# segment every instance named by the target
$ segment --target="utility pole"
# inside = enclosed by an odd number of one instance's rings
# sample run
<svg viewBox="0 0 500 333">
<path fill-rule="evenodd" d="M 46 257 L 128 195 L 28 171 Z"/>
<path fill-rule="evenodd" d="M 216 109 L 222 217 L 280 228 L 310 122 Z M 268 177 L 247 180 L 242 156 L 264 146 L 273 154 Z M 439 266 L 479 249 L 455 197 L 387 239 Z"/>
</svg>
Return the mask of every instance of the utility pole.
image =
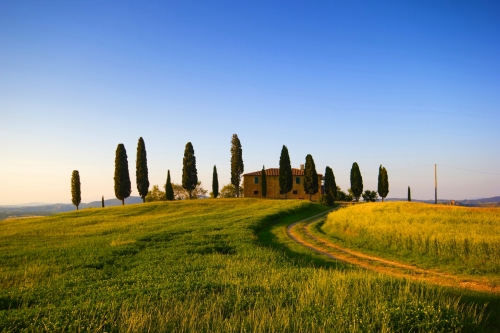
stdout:
<svg viewBox="0 0 500 333">
<path fill-rule="evenodd" d="M 435 204 L 437 204 L 437 166 L 435 163 L 435 169 L 434 167 L 435 171 L 434 169 L 435 173 Z"/>
</svg>

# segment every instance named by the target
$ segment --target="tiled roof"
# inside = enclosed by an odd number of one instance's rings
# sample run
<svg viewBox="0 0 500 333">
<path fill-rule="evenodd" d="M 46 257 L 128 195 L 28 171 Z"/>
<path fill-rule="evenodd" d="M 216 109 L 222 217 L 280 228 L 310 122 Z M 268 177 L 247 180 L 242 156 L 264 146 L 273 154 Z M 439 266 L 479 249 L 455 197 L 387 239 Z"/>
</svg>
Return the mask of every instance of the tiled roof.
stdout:
<svg viewBox="0 0 500 333">
<path fill-rule="evenodd" d="M 270 168 L 265 170 L 266 172 L 266 176 L 279 176 L 279 168 Z M 293 168 L 292 169 L 292 176 L 304 176 L 304 170 Z M 261 170 L 259 171 L 253 172 L 242 175 L 244 176 L 261 176 L 262 172 Z M 318 174 L 318 176 L 322 176 L 322 174 Z"/>
</svg>

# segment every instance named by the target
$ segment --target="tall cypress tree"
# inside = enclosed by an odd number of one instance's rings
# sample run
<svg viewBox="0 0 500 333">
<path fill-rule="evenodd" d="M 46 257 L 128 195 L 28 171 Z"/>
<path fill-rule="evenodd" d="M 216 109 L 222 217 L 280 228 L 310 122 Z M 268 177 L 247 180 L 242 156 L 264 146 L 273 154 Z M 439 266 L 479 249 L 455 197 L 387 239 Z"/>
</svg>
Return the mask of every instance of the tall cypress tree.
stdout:
<svg viewBox="0 0 500 333">
<path fill-rule="evenodd" d="M 231 142 L 231 182 L 236 190 L 236 197 L 240 197 L 239 188 L 240 190 L 241 175 L 244 170 L 244 166 L 242 156 L 242 149 L 240 141 L 237 134 L 233 134 Z"/>
<path fill-rule="evenodd" d="M 71 185 L 72 203 L 76 206 L 76 210 L 78 210 L 78 207 L 81 202 L 81 185 L 80 180 L 79 171 L 75 170 L 72 173 L 71 181 Z"/>
<path fill-rule="evenodd" d="M 101 200 L 102 208 L 106 207 L 105 206 L 104 199 L 104 196 L 102 196 L 102 202 Z"/>
<path fill-rule="evenodd" d="M 306 157 L 305 167 L 304 174 L 304 180 L 303 185 L 305 193 L 309 194 L 310 198 L 310 202 L 312 199 L 312 195 L 317 193 L 318 191 L 318 177 L 317 172 L 315 168 L 315 164 L 312 155 L 308 154 Z"/>
<path fill-rule="evenodd" d="M 194 155 L 194 150 L 190 141 L 186 145 L 184 154 L 183 163 L 182 183 L 182 187 L 188 191 L 189 195 L 189 199 L 192 199 L 192 192 L 195 188 L 198 181 L 196 165 L 196 159 Z"/>
<path fill-rule="evenodd" d="M 333 171 L 328 165 L 325 170 L 325 184 L 324 182 L 325 190 L 325 195 L 326 195 L 332 198 L 332 202 L 335 202 L 334 201 L 337 196 L 337 187 Z"/>
<path fill-rule="evenodd" d="M 359 199 L 359 198 L 363 192 L 363 183 L 361 173 L 358 164 L 354 162 L 351 170 L 350 177 L 351 189 L 353 193 L 353 196 L 358 203 Z"/>
<path fill-rule="evenodd" d="M 216 166 L 214 165 L 213 171 L 213 175 L 212 188 L 213 197 L 216 198 L 219 196 L 219 186 L 217 170 Z"/>
<path fill-rule="evenodd" d="M 280 191 L 285 194 L 285 200 L 287 197 L 287 193 L 291 191 L 293 186 L 293 178 L 291 164 L 289 154 L 287 147 L 283 145 L 280 157 L 279 166 L 279 183 Z"/>
<path fill-rule="evenodd" d="M 174 194 L 173 187 L 171 183 L 170 171 L 168 170 L 166 183 L 165 187 L 165 191 L 166 199 L 167 200 L 171 201 L 174 200 Z"/>
<path fill-rule="evenodd" d="M 411 202 L 412 201 L 411 198 L 411 190 L 409 185 L 408 188 L 408 201 Z"/>
<path fill-rule="evenodd" d="M 140 136 L 138 143 L 137 149 L 136 168 L 136 179 L 137 187 L 139 194 L 145 204 L 145 198 L 148 193 L 149 188 L 148 171 L 147 162 L 147 158 L 144 140 Z"/>
<path fill-rule="evenodd" d="M 124 145 L 120 143 L 117 147 L 115 159 L 114 189 L 116 198 L 122 201 L 122 205 L 124 205 L 124 200 L 131 195 L 131 185 L 128 166 L 128 161 L 126 151 Z"/>
<path fill-rule="evenodd" d="M 380 165 L 379 169 L 378 182 L 378 192 L 381 197 L 383 203 L 385 196 L 386 198 L 389 192 L 389 187 L 388 176 L 386 168 L 381 165 Z"/>
<path fill-rule="evenodd" d="M 262 169 L 261 176 L 261 187 L 262 197 L 266 197 L 267 195 L 267 181 L 265 168 L 264 164 Z"/>
</svg>

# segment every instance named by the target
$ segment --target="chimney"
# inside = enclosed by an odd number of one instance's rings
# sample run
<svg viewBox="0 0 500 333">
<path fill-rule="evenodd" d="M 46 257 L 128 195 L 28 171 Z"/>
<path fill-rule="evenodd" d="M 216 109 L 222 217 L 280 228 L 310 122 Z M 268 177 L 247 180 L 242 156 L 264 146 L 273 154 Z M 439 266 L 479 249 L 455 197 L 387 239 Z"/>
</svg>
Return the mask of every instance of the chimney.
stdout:
<svg viewBox="0 0 500 333">
<path fill-rule="evenodd" d="M 304 164 L 300 164 L 300 170 L 304 170 Z"/>
</svg>

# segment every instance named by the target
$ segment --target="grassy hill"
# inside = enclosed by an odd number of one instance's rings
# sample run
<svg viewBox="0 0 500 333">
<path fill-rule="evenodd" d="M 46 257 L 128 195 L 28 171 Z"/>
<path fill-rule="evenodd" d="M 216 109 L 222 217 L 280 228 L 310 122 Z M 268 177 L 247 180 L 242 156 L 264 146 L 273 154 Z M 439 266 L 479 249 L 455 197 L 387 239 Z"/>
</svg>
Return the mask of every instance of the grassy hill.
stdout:
<svg viewBox="0 0 500 333">
<path fill-rule="evenodd" d="M 53 331 L 84 332 L 399 332 L 451 332 L 487 330 L 483 303 L 475 299 L 471 302 L 462 300 L 453 291 L 407 280 L 388 277 L 346 266 L 327 260 L 322 262 L 305 250 L 289 245 L 280 232 L 286 224 L 325 211 L 325 207 L 314 203 L 290 200 L 219 199 L 150 203 L 100 209 L 90 209 L 47 217 L 0 222 L 0 332 L 42 332 Z"/>
</svg>

